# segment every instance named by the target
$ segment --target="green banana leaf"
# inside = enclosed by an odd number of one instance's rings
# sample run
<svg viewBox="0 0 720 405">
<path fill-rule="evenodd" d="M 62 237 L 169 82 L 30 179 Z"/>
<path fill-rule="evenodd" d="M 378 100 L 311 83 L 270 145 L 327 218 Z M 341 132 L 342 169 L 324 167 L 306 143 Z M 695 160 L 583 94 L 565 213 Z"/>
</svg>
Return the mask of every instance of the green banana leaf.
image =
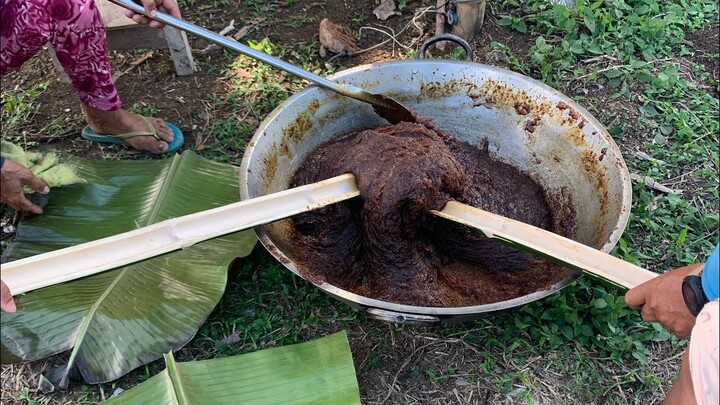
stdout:
<svg viewBox="0 0 720 405">
<path fill-rule="evenodd" d="M 251 231 L 244 231 L 200 243 L 191 247 L 89 277 L 34 291 L 21 296 L 17 312 L 1 314 L 2 333 L 0 359 L 4 364 L 38 359 L 71 350 L 68 364 L 61 374 L 60 389 L 67 387 L 69 373 L 76 367 L 87 383 L 99 383 L 114 380 L 135 368 L 161 357 L 166 352 L 180 348 L 192 338 L 219 301 L 225 289 L 228 266 L 234 258 L 249 255 L 257 240 Z M 160 221 L 228 204 L 239 200 L 238 168 L 210 161 L 189 152 L 168 159 L 147 161 L 95 161 L 71 159 L 87 183 L 56 188 L 37 202 L 44 204 L 44 214 L 26 219 L 18 227 L 16 240 L 3 255 L 12 260 L 46 252 L 124 232 Z"/>
<path fill-rule="evenodd" d="M 251 405 L 284 404 L 333 405 L 360 404 L 359 390 L 346 333 L 342 331 L 313 341 L 282 347 L 267 349 L 243 355 L 194 362 L 176 363 L 171 353 L 165 355 L 166 369 L 139 385 L 104 403 L 108 405 L 198 405 L 235 404 Z"/>
</svg>

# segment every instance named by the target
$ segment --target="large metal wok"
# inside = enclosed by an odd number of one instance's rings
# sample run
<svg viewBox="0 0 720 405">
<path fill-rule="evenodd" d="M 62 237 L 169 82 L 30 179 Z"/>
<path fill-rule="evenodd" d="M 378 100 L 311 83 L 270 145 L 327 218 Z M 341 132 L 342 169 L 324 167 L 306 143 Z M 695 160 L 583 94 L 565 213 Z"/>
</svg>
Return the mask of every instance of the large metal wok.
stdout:
<svg viewBox="0 0 720 405">
<path fill-rule="evenodd" d="M 577 212 L 576 241 L 609 253 L 626 227 L 631 201 L 631 185 L 627 169 L 619 150 L 603 126 L 584 109 L 567 97 L 539 82 L 503 69 L 467 62 L 440 60 L 411 60 L 381 63 L 357 67 L 332 76 L 331 80 L 354 85 L 372 92 L 387 94 L 420 113 L 435 120 L 445 132 L 477 146 L 487 139 L 490 151 L 495 157 L 528 173 L 559 201 L 567 201 Z M 248 146 L 241 165 L 240 189 L 243 200 L 287 189 L 292 175 L 311 151 L 321 144 L 339 135 L 388 124 L 375 114 L 370 106 L 316 87 L 310 87 L 293 96 L 272 112 L 262 123 Z M 358 295 L 305 275 L 288 252 L 293 242 L 286 237 L 290 219 L 255 228 L 261 243 L 286 267 L 332 296 L 379 319 L 402 323 L 468 321 L 511 309 L 547 296 L 561 289 L 580 275 L 574 272 L 547 290 L 492 304 L 462 307 L 423 307 L 397 304 Z"/>
</svg>

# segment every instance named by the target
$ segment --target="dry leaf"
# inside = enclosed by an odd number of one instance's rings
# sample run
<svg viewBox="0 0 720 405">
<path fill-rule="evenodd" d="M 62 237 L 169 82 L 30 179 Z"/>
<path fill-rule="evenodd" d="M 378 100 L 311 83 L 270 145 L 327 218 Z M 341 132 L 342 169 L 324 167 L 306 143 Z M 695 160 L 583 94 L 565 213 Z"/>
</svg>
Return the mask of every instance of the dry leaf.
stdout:
<svg viewBox="0 0 720 405">
<path fill-rule="evenodd" d="M 233 333 L 223 339 L 222 338 L 222 343 L 226 344 L 227 345 L 232 345 L 237 343 L 241 341 L 240 337 L 238 332 L 233 332 Z"/>
<path fill-rule="evenodd" d="M 347 53 L 352 54 L 357 52 L 361 49 L 356 44 L 351 31 L 346 27 L 336 24 L 326 18 L 321 21 L 319 29 L 319 35 L 321 44 L 332 53 L 339 54 Z"/>
<path fill-rule="evenodd" d="M 395 0 L 383 0 L 380 5 L 376 7 L 373 11 L 376 17 L 380 20 L 387 20 L 390 16 L 397 15 L 401 15 L 401 13 L 396 10 Z"/>
</svg>

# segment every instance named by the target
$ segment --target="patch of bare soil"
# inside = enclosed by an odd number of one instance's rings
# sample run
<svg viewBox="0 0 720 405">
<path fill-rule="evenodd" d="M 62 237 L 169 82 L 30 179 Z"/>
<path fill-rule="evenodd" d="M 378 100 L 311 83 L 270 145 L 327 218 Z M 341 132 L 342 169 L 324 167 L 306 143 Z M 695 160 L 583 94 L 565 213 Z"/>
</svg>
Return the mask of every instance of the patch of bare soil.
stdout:
<svg viewBox="0 0 720 405">
<path fill-rule="evenodd" d="M 152 50 L 152 56 L 139 65 L 133 67 L 132 62 L 143 57 L 146 52 L 114 53 L 111 58 L 113 74 L 123 73 L 115 82 L 125 108 L 139 105 L 141 111 L 147 111 L 179 126 L 186 139 L 183 149 L 193 149 L 195 141 L 194 133 L 208 125 L 201 117 L 203 105 L 199 96 L 224 92 L 224 85 L 215 74 L 197 73 L 191 76 L 179 77 L 174 74 L 172 62 L 167 50 Z M 106 154 L 100 145 L 88 142 L 78 142 L 80 132 L 85 124 L 77 98 L 71 85 L 63 79 L 54 67 L 48 53 L 42 52 L 2 81 L 2 90 L 27 89 L 35 85 L 49 81 L 49 88 L 37 97 L 39 111 L 23 130 L 26 139 L 34 141 L 47 148 L 69 151 L 81 156 L 92 158 L 101 158 Z M 45 123 L 66 118 L 66 131 L 61 134 L 49 134 L 40 132 Z"/>
<path fill-rule="evenodd" d="M 688 33 L 685 38 L 686 44 L 695 51 L 691 59 L 694 63 L 704 65 L 705 69 L 710 75 L 709 81 L 708 79 L 705 84 L 714 89 L 716 97 L 720 95 L 720 21 L 715 19 L 710 28 Z"/>
</svg>

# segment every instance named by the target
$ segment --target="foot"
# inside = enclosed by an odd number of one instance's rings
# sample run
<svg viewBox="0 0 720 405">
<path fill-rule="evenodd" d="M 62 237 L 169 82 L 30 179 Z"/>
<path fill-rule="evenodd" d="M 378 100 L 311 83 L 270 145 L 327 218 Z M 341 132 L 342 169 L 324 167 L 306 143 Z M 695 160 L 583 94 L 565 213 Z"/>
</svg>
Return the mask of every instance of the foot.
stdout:
<svg viewBox="0 0 720 405">
<path fill-rule="evenodd" d="M 112 135 L 116 135 L 139 130 L 148 130 L 147 123 L 138 115 L 123 109 L 112 111 L 102 111 L 84 104 L 83 103 L 82 107 L 86 117 L 86 121 L 90 128 L 97 133 L 102 133 Z M 141 151 L 148 151 L 152 153 L 159 154 L 166 152 L 168 149 L 168 143 L 172 142 L 174 138 L 171 130 L 162 119 L 151 117 L 148 119 L 155 128 L 157 134 L 161 141 L 151 136 L 136 136 L 125 140 L 135 149 Z"/>
</svg>

